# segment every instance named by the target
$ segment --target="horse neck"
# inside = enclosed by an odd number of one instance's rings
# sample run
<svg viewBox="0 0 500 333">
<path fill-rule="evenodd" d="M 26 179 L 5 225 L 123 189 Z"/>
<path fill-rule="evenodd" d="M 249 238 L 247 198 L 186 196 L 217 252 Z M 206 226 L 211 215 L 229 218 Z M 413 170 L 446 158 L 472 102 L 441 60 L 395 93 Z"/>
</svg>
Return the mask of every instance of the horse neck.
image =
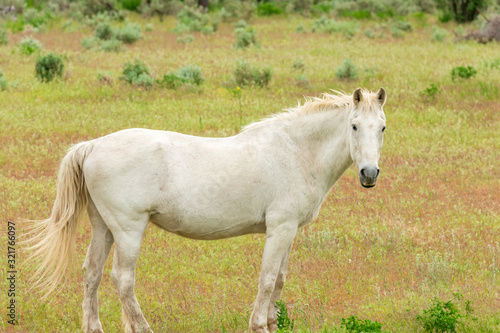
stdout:
<svg viewBox="0 0 500 333">
<path fill-rule="evenodd" d="M 351 157 L 348 136 L 348 122 L 349 112 L 345 110 L 330 110 L 311 114 L 301 115 L 291 119 L 287 127 L 287 131 L 289 135 L 299 147 L 299 152 L 302 156 L 307 168 L 311 171 L 311 175 L 319 186 L 327 193 L 353 162 Z"/>
</svg>

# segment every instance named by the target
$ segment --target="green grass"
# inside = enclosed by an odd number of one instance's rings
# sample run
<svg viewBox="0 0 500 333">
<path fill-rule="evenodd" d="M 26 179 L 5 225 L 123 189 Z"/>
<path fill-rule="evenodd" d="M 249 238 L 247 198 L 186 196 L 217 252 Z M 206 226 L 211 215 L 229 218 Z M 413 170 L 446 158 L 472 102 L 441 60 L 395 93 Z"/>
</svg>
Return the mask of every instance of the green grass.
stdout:
<svg viewBox="0 0 500 333">
<path fill-rule="evenodd" d="M 236 134 L 242 126 L 296 104 L 305 95 L 316 96 L 333 88 L 351 93 L 358 85 L 373 90 L 383 87 L 388 91 L 386 141 L 380 161 L 381 174 L 376 188 L 362 189 L 353 166 L 328 195 L 316 221 L 298 232 L 291 255 L 288 278 L 282 297 L 294 322 L 294 332 L 343 332 L 340 319 L 354 316 L 383 324 L 383 332 L 424 332 L 415 318 L 431 306 L 433 298 L 450 299 L 456 291 L 472 302 L 478 321 L 465 321 L 458 332 L 498 332 L 500 328 L 499 298 L 500 282 L 500 232 L 498 194 L 499 180 L 498 146 L 500 69 L 482 65 L 497 62 L 500 44 L 452 43 L 431 43 L 429 29 L 416 26 L 402 38 L 384 37 L 373 39 L 360 35 L 350 40 L 341 34 L 295 33 L 296 26 L 310 27 L 315 19 L 275 17 L 253 20 L 261 48 L 234 49 L 234 26 L 222 23 L 216 33 L 207 36 L 194 31 L 195 41 L 187 45 L 176 44 L 175 18 L 152 22 L 156 28 L 121 53 L 83 52 L 80 40 L 91 32 L 64 32 L 56 27 L 35 35 L 47 50 L 63 55 L 66 68 L 63 78 L 46 84 L 35 79 L 35 58 L 14 53 L 22 34 L 10 34 L 11 44 L 0 47 L 1 66 L 10 83 L 8 92 L 0 92 L 0 221 L 47 218 L 55 196 L 56 169 L 67 148 L 73 143 L 98 137 L 126 128 L 139 127 L 168 130 L 203 136 L 227 136 Z M 246 332 L 256 291 L 265 236 L 251 235 L 226 240 L 205 242 L 184 239 L 151 226 L 147 229 L 137 267 L 136 293 L 144 313 L 155 332 L 223 332 Z M 27 289 L 28 271 L 20 271 L 17 283 L 21 325 L 8 332 L 81 332 L 82 275 L 80 270 L 90 239 L 90 227 L 86 217 L 76 239 L 77 253 L 71 274 L 49 305 L 41 301 L 39 295 Z M 142 89 L 117 79 L 113 86 L 96 80 L 100 72 L 118 79 L 125 64 L 137 58 L 146 63 L 154 76 L 191 64 L 199 65 L 206 79 L 201 90 Z M 272 80 L 267 88 L 244 87 L 238 100 L 226 86 L 237 58 L 253 64 L 264 64 L 273 68 Z M 105 332 L 121 332 L 121 305 L 110 278 L 111 260 L 107 261 L 100 291 L 100 316 Z M 348 81 L 335 78 L 335 72 L 347 56 L 361 68 L 377 68 L 376 74 Z M 475 67 L 477 74 L 467 80 L 451 81 L 451 69 L 465 64 Z M 303 60 L 309 85 L 296 85 L 296 72 L 291 69 L 299 56 Z M 421 93 L 433 83 L 440 87 L 434 99 L 423 99 Z M 376 21 L 359 20 L 360 31 L 376 29 Z M 4 314 L 0 318 L 0 331 L 9 327 Z M 0 305 L 7 305 L 7 293 L 1 292 Z M 7 242 L 6 233 L 0 233 L 1 245 Z M 147 23 L 132 15 L 131 22 Z M 4 280 L 5 269 L 1 269 L 0 278 Z"/>
</svg>

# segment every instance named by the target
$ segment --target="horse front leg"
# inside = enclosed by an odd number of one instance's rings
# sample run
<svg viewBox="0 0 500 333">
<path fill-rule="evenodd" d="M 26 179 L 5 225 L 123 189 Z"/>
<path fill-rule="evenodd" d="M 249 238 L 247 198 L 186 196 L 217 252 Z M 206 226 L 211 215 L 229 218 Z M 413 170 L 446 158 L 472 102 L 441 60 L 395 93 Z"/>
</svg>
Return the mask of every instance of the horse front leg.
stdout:
<svg viewBox="0 0 500 333">
<path fill-rule="evenodd" d="M 262 266 L 259 282 L 259 289 L 250 320 L 250 329 L 255 332 L 260 333 L 268 333 L 268 310 L 271 306 L 271 302 L 277 283 L 281 292 L 284 275 L 282 275 L 279 284 L 278 279 L 281 269 L 283 263 L 286 266 L 288 256 L 297 230 L 297 224 L 291 223 L 286 223 L 274 226 L 268 226 L 266 234 L 266 240 L 263 257 Z"/>
<path fill-rule="evenodd" d="M 277 309 L 275 305 L 276 301 L 277 301 L 281 298 L 281 294 L 285 283 L 289 257 L 291 249 L 291 245 L 282 262 L 278 274 L 275 285 L 274 290 L 271 296 L 268 310 L 267 321 L 268 328 L 270 332 L 277 330 Z"/>
</svg>

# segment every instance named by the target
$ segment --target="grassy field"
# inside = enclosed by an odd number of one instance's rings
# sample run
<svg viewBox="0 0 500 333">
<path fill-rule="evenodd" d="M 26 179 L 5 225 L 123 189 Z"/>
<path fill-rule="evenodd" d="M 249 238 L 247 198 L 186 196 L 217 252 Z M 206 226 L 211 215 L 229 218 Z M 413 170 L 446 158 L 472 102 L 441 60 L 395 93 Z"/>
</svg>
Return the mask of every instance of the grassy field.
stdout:
<svg viewBox="0 0 500 333">
<path fill-rule="evenodd" d="M 500 332 L 500 229 L 499 212 L 500 44 L 454 43 L 450 36 L 443 42 L 431 42 L 431 28 L 437 21 L 436 17 L 408 18 L 415 28 L 399 39 L 391 36 L 385 22 L 361 21 L 361 30 L 351 40 L 339 33 L 296 33 L 299 24 L 308 30 L 315 20 L 292 16 L 252 20 L 261 48 L 235 49 L 234 26 L 223 22 L 216 33 L 209 35 L 194 33 L 194 43 L 179 44 L 172 30 L 177 20 L 153 21 L 154 31 L 145 33 L 141 40 L 119 53 L 84 51 L 79 41 L 93 31 L 62 31 L 60 21 L 42 33 L 20 33 L 11 35 L 9 45 L 0 46 L 0 66 L 11 86 L 0 94 L 0 217 L 5 231 L 8 220 L 48 218 L 55 196 L 56 171 L 66 149 L 72 144 L 127 128 L 142 127 L 206 136 L 231 136 L 240 130 L 240 102 L 227 87 L 237 60 L 244 58 L 251 64 L 269 65 L 274 72 L 268 88 L 243 87 L 240 94 L 243 126 L 297 104 L 297 100 L 333 89 L 351 92 L 359 86 L 374 90 L 384 86 L 388 94 L 385 144 L 380 162 L 381 176 L 375 189 L 361 188 L 355 167 L 350 168 L 328 196 L 316 221 L 299 231 L 292 250 L 288 278 L 283 295 L 297 332 L 340 332 L 340 320 L 354 315 L 382 323 L 384 332 L 424 332 L 415 318 L 430 306 L 433 297 L 448 301 L 457 292 L 472 303 L 476 320 L 462 317 L 458 332 Z M 258 281 L 264 236 L 250 235 L 227 240 L 206 242 L 184 239 L 151 226 L 147 229 L 137 267 L 136 295 L 154 332 L 246 332 Z M 86 217 L 76 239 L 77 255 L 68 278 L 49 303 L 42 302 L 39 295 L 28 290 L 29 269 L 18 271 L 17 297 L 20 325 L 12 328 L 7 322 L 5 309 L 0 317 L 0 330 L 11 332 L 80 332 L 83 293 L 81 268 L 90 238 L 90 226 Z M 124 64 L 137 58 L 145 62 L 155 77 L 188 64 L 199 64 L 206 79 L 200 90 L 155 88 L 144 90 L 118 80 Z M 18 44 L 25 36 L 34 36 L 48 50 L 64 55 L 66 70 L 62 79 L 44 84 L 35 79 L 35 56 L 19 55 Z M 117 292 L 110 279 L 111 260 L 108 260 L 100 290 L 100 316 L 105 332 L 121 332 L 121 308 Z M 335 73 L 348 56 L 361 69 L 357 80 L 337 80 Z M 451 81 L 452 67 L 472 65 L 478 72 L 473 78 Z M 301 57 L 308 84 L 297 85 L 298 71 L 292 67 Z M 97 74 L 105 70 L 114 79 L 111 85 L 97 81 Z M 362 31 L 368 28 L 387 32 L 382 37 L 368 38 Z M 433 83 L 439 88 L 434 98 L 422 92 Z M 7 293 L 2 290 L 0 300 L 2 310 L 8 305 Z M 0 238 L 3 249 L 7 246 L 7 234 L 2 232 Z M 143 25 L 149 23 L 138 17 L 129 18 Z M 25 258 L 18 247 L 17 264 Z M 6 269 L 1 270 L 0 277 L 4 282 Z M 23 228 L 17 223 L 18 236 Z M 451 23 L 444 28 L 455 29 Z"/>
</svg>

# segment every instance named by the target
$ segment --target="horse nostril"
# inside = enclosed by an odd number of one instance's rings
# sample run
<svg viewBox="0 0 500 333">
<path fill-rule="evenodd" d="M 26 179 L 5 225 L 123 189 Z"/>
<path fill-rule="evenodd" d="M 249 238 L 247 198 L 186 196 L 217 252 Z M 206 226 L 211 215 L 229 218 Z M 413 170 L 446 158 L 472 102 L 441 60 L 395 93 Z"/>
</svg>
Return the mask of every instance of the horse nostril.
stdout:
<svg viewBox="0 0 500 333">
<path fill-rule="evenodd" d="M 366 178 L 365 171 L 364 167 L 363 169 L 360 170 L 360 174 L 365 178 Z"/>
<path fill-rule="evenodd" d="M 377 169 L 377 174 L 376 176 L 377 178 L 380 172 L 380 170 L 378 167 Z"/>
</svg>

